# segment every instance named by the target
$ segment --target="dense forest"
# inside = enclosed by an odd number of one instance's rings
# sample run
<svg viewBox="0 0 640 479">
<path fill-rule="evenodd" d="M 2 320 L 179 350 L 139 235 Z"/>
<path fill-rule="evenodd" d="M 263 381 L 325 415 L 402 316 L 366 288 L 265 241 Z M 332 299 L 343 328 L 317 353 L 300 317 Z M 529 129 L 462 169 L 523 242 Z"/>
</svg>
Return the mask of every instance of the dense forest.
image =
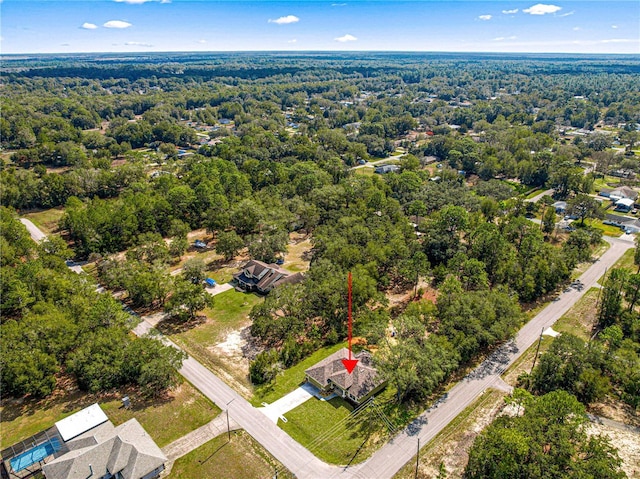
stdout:
<svg viewBox="0 0 640 479">
<path fill-rule="evenodd" d="M 594 183 L 608 173 L 623 171 L 631 184 L 640 167 L 635 151 L 640 140 L 640 68 L 635 58 L 617 57 L 410 55 L 377 54 L 228 55 L 160 54 L 142 57 L 78 56 L 6 57 L 3 65 L 0 130 L 3 153 L 0 173 L 2 322 L 1 388 L 10 395 L 50 395 L 61 372 L 71 374 L 82 388 L 96 392 L 123 384 L 137 384 L 151 393 L 171 385 L 182 356 L 149 338 L 134 339 L 128 333 L 134 322 L 117 301 L 65 267 L 67 258 L 95 263 L 96 279 L 109 290 L 123 292 L 131 307 L 165 311 L 186 322 L 212 303 L 203 290 L 204 266 L 196 260 L 185 264 L 180 275 L 171 276 L 167 269 L 188 250 L 190 231 L 205 228 L 217 253 L 229 260 L 242 253 L 260 261 L 275 262 L 286 250 L 291 232 L 304 232 L 313 244 L 310 268 L 301 283 L 276 288 L 251 310 L 251 334 L 264 350 L 251 363 L 250 376 L 254 384 L 266 383 L 322 346 L 338 343 L 346 336 L 346 276 L 353 272 L 354 333 L 376 349 L 375 361 L 402 403 L 423 402 L 455 374 L 510 338 L 526 319 L 521 306 L 550 298 L 602 242 L 602 231 L 584 220 L 603 216 L 601 205 L 593 199 Z M 638 303 L 640 284 L 637 273 L 613 270 L 604 286 L 596 338 L 587 349 L 581 339 L 566 335 L 557 340 L 520 384 L 526 390 L 527 414 L 490 427 L 473 449 L 467 477 L 568 477 L 532 473 L 525 445 L 535 440 L 544 445 L 552 441 L 540 432 L 546 415 L 559 403 L 558 423 L 577 420 L 585 405 L 611 394 L 638 409 L 640 396 Z M 578 433 L 568 456 L 593 454 L 594 459 L 578 465 L 567 459 L 562 467 L 573 469 L 570 477 L 617 477 L 615 454 Z M 65 210 L 59 224 L 61 234 L 35 246 L 16 217 L 26 211 L 57 207 Z M 512 470 L 500 474 L 490 471 L 506 430 L 519 446 L 510 451 Z M 402 307 L 389 307 L 388 293 L 407 290 L 420 299 L 426 287 L 436 291 L 437 301 L 412 301 Z M 582 220 L 559 232 L 554 200 L 567 200 L 570 212 Z M 371 162 L 389 157 L 398 171 L 374 175 Z M 527 194 L 550 188 L 555 192 L 537 202 L 524 200 Z M 610 475 L 598 475 L 603 462 L 614 467 Z"/>
</svg>

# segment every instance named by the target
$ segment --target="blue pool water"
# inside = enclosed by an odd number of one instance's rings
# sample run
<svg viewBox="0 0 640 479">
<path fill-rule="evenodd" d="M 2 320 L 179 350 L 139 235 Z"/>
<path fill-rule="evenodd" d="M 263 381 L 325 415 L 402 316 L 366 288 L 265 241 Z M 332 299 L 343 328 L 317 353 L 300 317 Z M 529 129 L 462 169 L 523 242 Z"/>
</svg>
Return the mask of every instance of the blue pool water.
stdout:
<svg viewBox="0 0 640 479">
<path fill-rule="evenodd" d="M 18 472 L 36 463 L 53 454 L 61 448 L 60 441 L 56 438 L 52 438 L 51 440 L 26 451 L 10 460 L 10 465 L 14 472 Z"/>
</svg>

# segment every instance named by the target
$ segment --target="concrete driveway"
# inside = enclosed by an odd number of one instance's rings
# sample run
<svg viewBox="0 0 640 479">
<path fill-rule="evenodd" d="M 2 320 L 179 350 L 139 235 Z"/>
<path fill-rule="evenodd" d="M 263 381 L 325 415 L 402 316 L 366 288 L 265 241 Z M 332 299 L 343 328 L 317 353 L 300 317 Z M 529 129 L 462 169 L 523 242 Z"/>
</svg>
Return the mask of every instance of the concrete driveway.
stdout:
<svg viewBox="0 0 640 479">
<path fill-rule="evenodd" d="M 286 413 L 291 410 L 302 404 L 315 395 L 319 390 L 307 382 L 295 390 L 274 402 L 264 407 L 258 409 L 268 417 L 275 423 L 277 423 L 278 419 Z"/>
<path fill-rule="evenodd" d="M 205 288 L 208 293 L 213 296 L 234 288 L 233 287 L 230 283 L 226 283 L 224 284 L 217 284 L 216 286 L 212 287 L 207 287 Z"/>
</svg>

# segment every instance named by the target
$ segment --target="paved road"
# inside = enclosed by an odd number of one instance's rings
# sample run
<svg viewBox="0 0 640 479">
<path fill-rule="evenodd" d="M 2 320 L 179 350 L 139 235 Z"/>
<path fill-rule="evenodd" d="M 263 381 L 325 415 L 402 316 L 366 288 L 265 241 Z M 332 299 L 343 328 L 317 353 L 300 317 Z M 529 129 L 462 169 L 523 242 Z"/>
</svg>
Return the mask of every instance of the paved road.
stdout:
<svg viewBox="0 0 640 479">
<path fill-rule="evenodd" d="M 46 234 L 44 233 L 36 226 L 29 220 L 24 218 L 20 218 L 20 222 L 26 227 L 31 237 L 36 243 L 40 243 L 44 239 L 46 238 Z"/>
<path fill-rule="evenodd" d="M 553 189 L 550 189 L 543 191 L 537 195 L 529 199 L 526 199 L 523 201 L 527 202 L 531 202 L 535 203 L 539 201 L 542 197 L 546 195 L 551 196 L 553 195 L 554 191 Z"/>
<path fill-rule="evenodd" d="M 536 342 L 542 331 L 550 327 L 573 306 L 622 255 L 626 250 L 634 246 L 632 235 L 624 235 L 620 238 L 604 238 L 612 245 L 579 279 L 584 287 L 568 289 L 524 326 L 513 340 L 501 347 L 439 400 L 437 405 L 421 415 L 364 463 L 348 468 L 329 465 L 321 461 L 289 436 L 266 416 L 248 402 L 205 367 L 191 357 L 184 361 L 180 373 L 207 397 L 224 410 L 228 408 L 230 417 L 256 440 L 299 479 L 355 478 L 374 479 L 390 478 L 415 455 L 418 437 L 422 445 L 427 444 L 486 389 L 492 387 L 503 389 L 504 385 L 500 376 L 527 349 Z M 143 320 L 133 331 L 139 335 L 148 333 L 153 326 Z M 165 338 L 166 343 L 178 347 Z"/>
</svg>

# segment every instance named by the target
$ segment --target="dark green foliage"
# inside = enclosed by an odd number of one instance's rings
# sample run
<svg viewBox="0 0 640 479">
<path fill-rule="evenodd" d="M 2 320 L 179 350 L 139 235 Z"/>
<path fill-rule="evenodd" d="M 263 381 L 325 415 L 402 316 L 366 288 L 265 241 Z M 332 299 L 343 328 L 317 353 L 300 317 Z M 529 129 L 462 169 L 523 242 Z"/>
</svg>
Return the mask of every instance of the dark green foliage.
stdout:
<svg viewBox="0 0 640 479">
<path fill-rule="evenodd" d="M 249 376 L 252 383 L 258 385 L 272 381 L 278 373 L 278 353 L 274 350 L 268 350 L 258 354 L 254 360 L 250 363 L 249 372 Z"/>
<path fill-rule="evenodd" d="M 537 398 L 527 398 L 524 402 L 524 415 L 514 417 L 500 416 L 477 437 L 469 453 L 469 460 L 463 476 L 467 479 L 549 479 L 581 478 L 623 479 L 625 475 L 620 468 L 621 461 L 617 452 L 604 436 L 588 436 L 585 430 L 587 420 L 584 407 L 575 398 L 565 391 L 556 391 Z"/>
<path fill-rule="evenodd" d="M 95 287 L 83 277 L 69 270 L 59 254 L 66 255 L 66 249 L 53 238 L 37 246 L 21 233 L 25 228 L 5 209 L 0 207 L 1 219 L 0 230 L 13 255 L 9 264 L 2 267 L 3 278 L 12 278 L 7 284 L 3 281 L 4 292 L 16 298 L 20 291 L 30 300 L 22 302 L 20 308 L 11 307 L 4 310 L 0 330 L 2 345 L 0 360 L 0 383 L 4 393 L 18 397 L 26 395 L 45 397 L 53 391 L 56 385 L 56 376 L 64 370 L 76 378 L 80 387 L 93 392 L 101 391 L 126 384 L 138 384 L 147 394 L 160 394 L 175 383 L 178 377 L 176 369 L 181 364 L 182 354 L 156 340 L 150 339 L 135 339 L 129 331 L 133 324 L 129 315 L 123 311 L 121 305 L 109 295 L 95 292 Z"/>
</svg>

